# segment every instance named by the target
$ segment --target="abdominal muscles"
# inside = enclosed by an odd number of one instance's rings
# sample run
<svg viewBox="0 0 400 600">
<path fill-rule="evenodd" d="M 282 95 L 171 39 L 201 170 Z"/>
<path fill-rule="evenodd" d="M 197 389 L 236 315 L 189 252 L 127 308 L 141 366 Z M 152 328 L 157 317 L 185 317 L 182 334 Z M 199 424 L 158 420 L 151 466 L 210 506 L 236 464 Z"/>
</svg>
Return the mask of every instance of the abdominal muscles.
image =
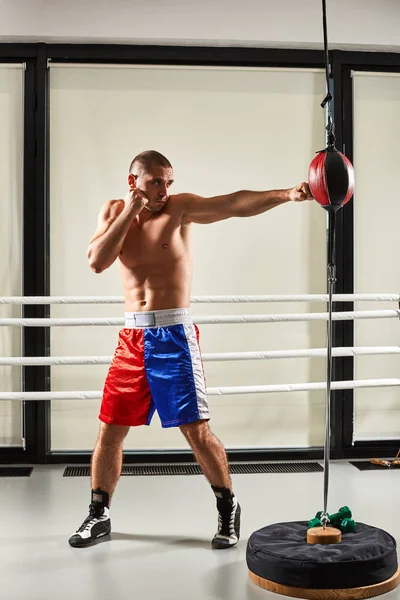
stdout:
<svg viewBox="0 0 400 600">
<path fill-rule="evenodd" d="M 145 236 L 136 231 L 134 235 L 124 243 L 119 260 L 119 266 L 125 293 L 125 312 L 131 312 L 168 309 L 189 307 L 192 275 L 192 263 L 188 241 L 176 234 L 160 240 L 150 240 Z"/>
</svg>

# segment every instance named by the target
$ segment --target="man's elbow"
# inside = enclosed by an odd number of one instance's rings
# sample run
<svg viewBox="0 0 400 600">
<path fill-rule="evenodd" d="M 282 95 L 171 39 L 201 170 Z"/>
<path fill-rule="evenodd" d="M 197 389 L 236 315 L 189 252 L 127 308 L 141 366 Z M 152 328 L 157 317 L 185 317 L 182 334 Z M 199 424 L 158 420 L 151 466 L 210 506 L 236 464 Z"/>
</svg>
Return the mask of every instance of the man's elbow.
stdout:
<svg viewBox="0 0 400 600">
<path fill-rule="evenodd" d="M 243 197 L 242 199 L 243 191 L 239 191 L 231 194 L 227 197 L 228 202 L 225 210 L 227 218 L 232 217 L 245 217 L 249 216 L 249 208 L 247 204 L 243 202 Z"/>
<path fill-rule="evenodd" d="M 104 268 L 99 265 L 99 264 L 95 262 L 89 261 L 89 266 L 92 271 L 97 274 L 99 274 L 103 272 L 104 270 Z"/>
<path fill-rule="evenodd" d="M 101 265 L 98 259 L 98 258 L 93 251 L 89 248 L 87 255 L 90 269 L 95 273 L 98 274 L 102 273 L 104 270 L 104 265 Z"/>
<path fill-rule="evenodd" d="M 94 273 L 99 274 L 103 272 L 104 270 L 104 269 L 96 265 L 89 263 L 89 265 L 91 269 Z"/>
</svg>

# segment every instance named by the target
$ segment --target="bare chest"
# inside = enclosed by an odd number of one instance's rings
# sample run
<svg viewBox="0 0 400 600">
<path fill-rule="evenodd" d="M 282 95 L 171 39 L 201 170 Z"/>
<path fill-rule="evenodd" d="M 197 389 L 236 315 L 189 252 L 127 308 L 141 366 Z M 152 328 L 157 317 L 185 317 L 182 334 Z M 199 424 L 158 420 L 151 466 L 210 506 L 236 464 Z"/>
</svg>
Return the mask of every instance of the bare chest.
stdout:
<svg viewBox="0 0 400 600">
<path fill-rule="evenodd" d="M 120 260 L 126 266 L 133 267 L 137 265 L 158 265 L 167 264 L 174 260 L 180 259 L 187 249 L 187 237 L 180 222 L 171 215 L 164 214 L 151 219 L 142 225 L 134 221 L 126 237 L 120 253 Z"/>
</svg>

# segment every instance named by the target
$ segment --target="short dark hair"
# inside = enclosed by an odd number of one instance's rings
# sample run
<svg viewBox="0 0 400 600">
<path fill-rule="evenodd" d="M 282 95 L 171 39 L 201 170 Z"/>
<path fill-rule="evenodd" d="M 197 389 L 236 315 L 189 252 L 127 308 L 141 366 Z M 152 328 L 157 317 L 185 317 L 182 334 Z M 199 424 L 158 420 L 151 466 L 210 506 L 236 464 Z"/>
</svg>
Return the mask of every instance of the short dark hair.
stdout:
<svg viewBox="0 0 400 600">
<path fill-rule="evenodd" d="M 153 150 L 149 150 L 140 153 L 133 159 L 131 163 L 129 168 L 129 172 L 137 176 L 149 172 L 151 168 L 155 166 L 159 166 L 169 168 L 173 168 L 169 160 L 159 152 Z"/>
</svg>

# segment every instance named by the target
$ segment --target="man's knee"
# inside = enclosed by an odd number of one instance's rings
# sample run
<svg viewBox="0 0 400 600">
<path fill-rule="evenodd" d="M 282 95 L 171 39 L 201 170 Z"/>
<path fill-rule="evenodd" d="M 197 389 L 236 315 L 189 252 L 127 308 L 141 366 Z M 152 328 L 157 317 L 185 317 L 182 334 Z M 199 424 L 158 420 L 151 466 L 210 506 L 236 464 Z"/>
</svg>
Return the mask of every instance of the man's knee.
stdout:
<svg viewBox="0 0 400 600">
<path fill-rule="evenodd" d="M 122 445 L 125 438 L 129 430 L 129 427 L 109 424 L 102 422 L 100 425 L 100 429 L 99 434 L 98 443 L 103 446 L 116 447 L 116 448 Z"/>
<path fill-rule="evenodd" d="M 199 420 L 194 422 L 180 426 L 180 430 L 189 442 L 198 443 L 207 439 L 211 434 L 211 432 L 208 420 Z"/>
</svg>

